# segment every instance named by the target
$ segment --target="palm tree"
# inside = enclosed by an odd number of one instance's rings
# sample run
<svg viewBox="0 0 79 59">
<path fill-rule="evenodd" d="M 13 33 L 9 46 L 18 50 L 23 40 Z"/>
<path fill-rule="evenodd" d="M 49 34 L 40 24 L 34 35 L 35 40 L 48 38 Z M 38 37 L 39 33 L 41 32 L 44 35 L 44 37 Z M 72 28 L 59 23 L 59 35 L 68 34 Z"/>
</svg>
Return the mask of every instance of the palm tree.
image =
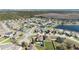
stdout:
<svg viewBox="0 0 79 59">
<path fill-rule="evenodd" d="M 25 50 L 27 50 L 27 46 L 26 42 L 22 42 L 21 45 Z"/>
</svg>

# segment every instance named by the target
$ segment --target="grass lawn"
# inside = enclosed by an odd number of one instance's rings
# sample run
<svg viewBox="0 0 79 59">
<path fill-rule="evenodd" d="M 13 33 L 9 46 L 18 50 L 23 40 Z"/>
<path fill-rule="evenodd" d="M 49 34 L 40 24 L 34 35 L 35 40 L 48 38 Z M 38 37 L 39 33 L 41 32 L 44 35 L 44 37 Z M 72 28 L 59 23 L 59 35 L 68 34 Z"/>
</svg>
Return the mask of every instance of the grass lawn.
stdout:
<svg viewBox="0 0 79 59">
<path fill-rule="evenodd" d="M 54 45 L 53 45 L 51 40 L 45 40 L 44 43 L 44 47 L 41 47 L 40 44 L 36 44 L 36 48 L 39 50 L 54 50 Z"/>
<path fill-rule="evenodd" d="M 4 40 L 4 38 L 0 38 L 0 42 Z"/>
<path fill-rule="evenodd" d="M 7 38 L 3 40 L 0 42 L 0 44 L 5 44 L 6 43 L 10 44 L 11 43 L 10 38 Z"/>
<path fill-rule="evenodd" d="M 44 28 L 46 29 L 44 30 L 50 30 L 54 28 L 52 26 L 48 26 Z"/>
<path fill-rule="evenodd" d="M 46 28 L 50 30 L 54 28 L 52 26 L 48 26 L 48 27 Z"/>
<path fill-rule="evenodd" d="M 1 43 L 10 43 L 11 42 L 9 37 L 8 39 L 7 37 L 7 40 Z"/>
<path fill-rule="evenodd" d="M 36 45 L 36 48 L 39 50 L 44 50 L 44 47 L 42 47 L 38 45 Z"/>
<path fill-rule="evenodd" d="M 52 42 L 46 42 L 45 40 L 44 44 L 45 48 L 44 46 L 45 50 L 54 50 L 54 48 L 52 44 Z"/>
</svg>

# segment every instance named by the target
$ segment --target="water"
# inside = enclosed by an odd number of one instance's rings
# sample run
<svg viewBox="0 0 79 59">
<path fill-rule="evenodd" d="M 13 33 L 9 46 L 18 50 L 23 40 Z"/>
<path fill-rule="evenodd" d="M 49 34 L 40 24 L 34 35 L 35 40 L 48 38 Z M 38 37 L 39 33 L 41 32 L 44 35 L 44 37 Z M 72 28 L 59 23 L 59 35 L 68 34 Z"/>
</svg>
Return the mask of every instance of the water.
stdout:
<svg viewBox="0 0 79 59">
<path fill-rule="evenodd" d="M 72 31 L 74 31 L 79 32 L 79 25 L 60 25 L 55 28 L 62 29 Z"/>
</svg>

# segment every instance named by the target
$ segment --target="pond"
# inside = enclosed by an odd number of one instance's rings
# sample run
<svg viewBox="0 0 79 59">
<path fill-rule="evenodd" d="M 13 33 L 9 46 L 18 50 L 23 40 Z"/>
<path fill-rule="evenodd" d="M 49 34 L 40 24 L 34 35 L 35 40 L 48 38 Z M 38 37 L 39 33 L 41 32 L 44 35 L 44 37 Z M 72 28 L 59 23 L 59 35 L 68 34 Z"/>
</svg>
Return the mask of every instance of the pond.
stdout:
<svg viewBox="0 0 79 59">
<path fill-rule="evenodd" d="M 66 30 L 72 31 L 79 32 L 79 25 L 60 25 L 55 28 Z"/>
</svg>

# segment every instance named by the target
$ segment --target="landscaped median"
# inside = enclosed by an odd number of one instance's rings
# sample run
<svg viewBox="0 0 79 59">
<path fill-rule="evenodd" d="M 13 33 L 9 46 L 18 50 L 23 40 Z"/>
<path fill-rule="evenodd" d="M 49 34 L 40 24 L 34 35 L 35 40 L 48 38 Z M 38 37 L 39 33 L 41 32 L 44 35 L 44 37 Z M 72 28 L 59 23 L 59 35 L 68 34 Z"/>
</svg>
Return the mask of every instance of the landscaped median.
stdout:
<svg viewBox="0 0 79 59">
<path fill-rule="evenodd" d="M 4 40 L 0 41 L 0 45 L 11 44 L 11 42 L 10 38 L 5 38 L 7 39 L 3 38 L 2 39 Z"/>
</svg>

